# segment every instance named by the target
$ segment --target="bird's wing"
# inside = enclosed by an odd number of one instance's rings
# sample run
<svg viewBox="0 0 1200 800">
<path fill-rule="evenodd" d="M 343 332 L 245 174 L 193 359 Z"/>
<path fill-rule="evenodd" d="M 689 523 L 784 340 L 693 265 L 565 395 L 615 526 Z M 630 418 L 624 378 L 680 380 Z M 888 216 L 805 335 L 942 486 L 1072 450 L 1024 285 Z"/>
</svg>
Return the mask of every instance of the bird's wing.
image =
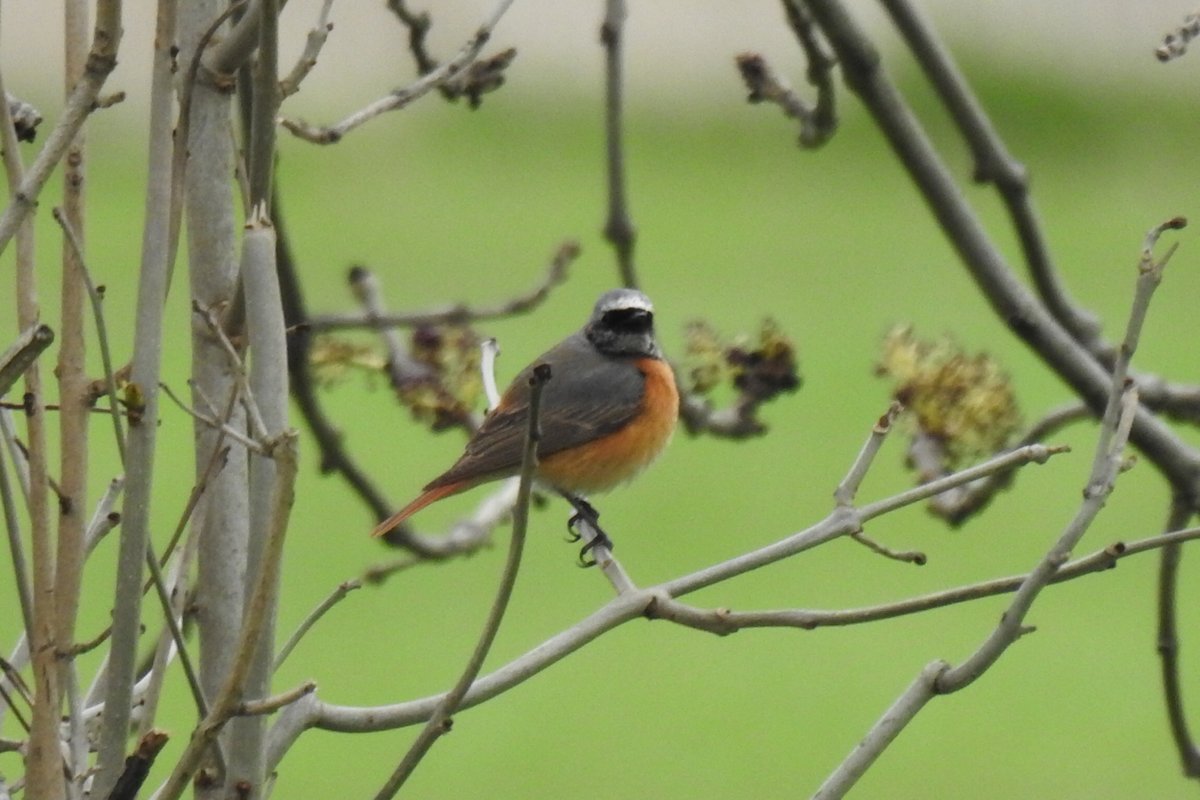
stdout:
<svg viewBox="0 0 1200 800">
<path fill-rule="evenodd" d="M 486 479 L 515 473 L 519 468 L 528 421 L 530 391 L 529 380 L 534 366 L 545 363 L 551 366 L 551 377 L 543 390 L 540 417 L 542 437 L 538 452 L 542 457 L 592 441 L 621 429 L 635 417 L 641 405 L 645 379 L 633 359 L 607 357 L 597 353 L 581 333 L 572 336 L 536 360 L 516 377 L 493 412 L 489 414 L 468 444 L 464 453 L 451 468 L 426 486 L 427 490 L 467 480 Z"/>
</svg>

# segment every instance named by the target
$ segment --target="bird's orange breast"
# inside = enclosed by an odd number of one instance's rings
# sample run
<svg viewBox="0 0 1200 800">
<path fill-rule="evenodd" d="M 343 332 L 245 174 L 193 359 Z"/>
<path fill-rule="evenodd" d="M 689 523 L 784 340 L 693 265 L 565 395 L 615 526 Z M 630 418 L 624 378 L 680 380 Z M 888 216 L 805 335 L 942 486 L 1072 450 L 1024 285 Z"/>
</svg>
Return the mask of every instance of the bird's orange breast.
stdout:
<svg viewBox="0 0 1200 800">
<path fill-rule="evenodd" d="M 552 454 L 541 459 L 538 470 L 540 478 L 557 488 L 572 493 L 587 493 L 604 491 L 632 478 L 656 458 L 671 438 L 677 421 L 679 398 L 672 370 L 663 360 L 644 358 L 635 363 L 645 377 L 644 391 L 639 411 L 629 423 L 617 431 L 594 441 Z"/>
</svg>

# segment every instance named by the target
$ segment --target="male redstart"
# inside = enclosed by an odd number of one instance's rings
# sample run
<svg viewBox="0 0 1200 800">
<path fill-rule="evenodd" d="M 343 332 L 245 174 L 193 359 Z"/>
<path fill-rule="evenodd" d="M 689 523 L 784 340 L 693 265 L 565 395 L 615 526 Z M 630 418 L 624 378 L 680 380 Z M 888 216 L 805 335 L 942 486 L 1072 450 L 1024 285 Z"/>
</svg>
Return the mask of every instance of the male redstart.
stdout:
<svg viewBox="0 0 1200 800">
<path fill-rule="evenodd" d="M 578 512 L 571 524 L 585 518 L 602 538 L 596 513 L 581 495 L 607 490 L 635 476 L 659 454 L 669 440 L 677 420 L 679 399 L 674 377 L 654 338 L 652 305 L 648 297 L 632 289 L 614 289 L 599 297 L 588 324 L 534 361 L 518 375 L 466 445 L 465 452 L 450 469 L 427 484 L 420 496 L 374 528 L 377 537 L 433 502 L 483 483 L 518 474 L 527 427 L 531 376 L 536 365 L 549 364 L 552 377 L 543 389 L 539 418 L 541 429 L 536 477 L 568 499 Z"/>
</svg>

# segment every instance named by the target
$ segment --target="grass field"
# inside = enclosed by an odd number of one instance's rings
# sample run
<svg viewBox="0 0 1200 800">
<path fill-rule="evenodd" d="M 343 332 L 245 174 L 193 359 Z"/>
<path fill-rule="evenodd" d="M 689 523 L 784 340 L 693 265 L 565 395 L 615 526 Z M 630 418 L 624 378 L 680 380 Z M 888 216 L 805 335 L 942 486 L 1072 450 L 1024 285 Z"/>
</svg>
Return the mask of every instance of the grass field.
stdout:
<svg viewBox="0 0 1200 800">
<path fill-rule="evenodd" d="M 727 333 L 756 329 L 762 316 L 773 316 L 798 343 L 805 386 L 764 410 L 771 434 L 740 444 L 679 435 L 661 462 L 636 483 L 601 500 L 605 521 L 634 580 L 649 585 L 774 541 L 825 516 L 833 489 L 888 400 L 887 387 L 871 375 L 881 333 L 898 320 L 994 353 L 1007 364 L 1028 420 L 1071 396 L 993 317 L 866 115 L 843 93 L 843 128 L 822 152 L 802 152 L 777 110 L 745 106 L 736 91 L 704 103 L 634 94 L 628 120 L 629 178 L 642 284 L 657 304 L 661 339 L 669 353 L 681 350 L 683 322 L 702 316 Z M 462 713 L 413 778 L 409 796 L 431 798 L 788 798 L 810 794 L 927 662 L 967 657 L 992 629 L 1007 600 L 996 598 L 902 619 L 843 629 L 750 631 L 722 639 L 660 623 L 627 624 L 493 702 Z M 601 115 L 595 96 L 537 96 L 516 86 L 489 97 L 478 113 L 430 100 L 322 150 L 284 137 L 278 175 L 313 311 L 350 309 L 344 271 L 354 262 L 377 270 L 396 309 L 448 301 L 491 302 L 535 285 L 558 241 L 576 236 L 584 248 L 570 280 L 535 315 L 485 326 L 503 345 L 502 379 L 582 322 L 597 294 L 617 282 L 611 254 L 598 232 L 603 220 Z M 1047 590 L 1029 617 L 1038 626 L 969 691 L 933 702 L 862 781 L 855 798 L 1180 798 L 1195 791 L 1180 775 L 1164 714 L 1154 647 L 1155 556 L 1146 554 L 1104 574 Z M 1033 171 L 1035 197 L 1060 269 L 1078 298 L 1103 316 L 1110 337 L 1122 330 L 1144 231 L 1167 217 L 1195 211 L 1196 98 L 1139 85 L 1087 88 L 1008 68 L 974 65 L 982 95 L 1014 153 Z M 1073 516 L 1089 466 L 1095 428 L 1083 423 L 1060 435 L 1075 451 L 1024 473 L 978 522 L 952 532 L 916 507 L 888 516 L 867 531 L 882 542 L 928 553 L 923 569 L 884 560 L 851 543 L 839 542 L 689 598 L 698 604 L 736 608 L 854 608 L 1029 569 Z M 425 696 L 449 687 L 474 643 L 503 561 L 504 531 L 494 546 L 469 559 L 414 569 L 352 595 L 329 615 L 282 669 L 277 689 L 312 677 L 330 703 L 374 705 Z M 104 284 L 118 359 L 128 357 L 140 231 L 141 122 L 117 108 L 103 115 L 93 135 L 91 269 Z M 365 534 L 373 522 L 335 479 L 319 477 L 308 441 L 287 553 L 281 632 L 289 631 L 333 586 L 386 556 Z M 525 565 L 487 670 L 494 669 L 594 610 L 611 596 L 600 575 L 573 568 L 574 549 L 560 542 L 566 509 L 553 504 L 533 517 Z M 349 380 L 326 395 L 350 446 L 398 504 L 458 454 L 459 436 L 426 436 L 394 403 L 381 381 Z M 395 764 L 415 730 L 367 736 L 307 732 L 279 771 L 277 798 L 369 796 Z M 1141 369 L 1196 381 L 1197 245 L 1189 229 L 1151 313 L 1138 358 Z M 1082 550 L 1153 534 L 1166 514 L 1167 491 L 1145 462 L 1125 475 Z M 154 517 L 165 539 L 190 486 L 189 419 L 169 405 L 162 415 L 162 479 Z M 108 618 L 111 541 L 91 564 L 82 638 Z M 863 499 L 880 498 L 910 485 L 897 435 L 864 486 Z M 913 88 L 915 102 L 958 175 L 969 177 L 968 156 L 923 89 Z M 164 379 L 180 387 L 186 378 L 186 300 L 181 282 L 171 294 L 173 346 Z M 1015 264 L 1019 251 L 991 192 L 966 185 L 966 192 Z M 185 742 L 191 719 L 181 681 L 161 721 L 175 736 L 165 760 Z M 1196 640 L 1198 587 L 1185 566 L 1182 622 L 1186 657 Z M 417 520 L 431 531 L 468 511 L 478 494 L 435 506 Z M 53 238 L 42 213 L 45 313 L 53 325 Z M 106 423 L 97 422 L 96 491 L 112 473 Z M 11 593 L 0 594 L 0 641 L 11 641 L 20 623 Z M 10 754 L 0 773 L 18 772 Z"/>
</svg>

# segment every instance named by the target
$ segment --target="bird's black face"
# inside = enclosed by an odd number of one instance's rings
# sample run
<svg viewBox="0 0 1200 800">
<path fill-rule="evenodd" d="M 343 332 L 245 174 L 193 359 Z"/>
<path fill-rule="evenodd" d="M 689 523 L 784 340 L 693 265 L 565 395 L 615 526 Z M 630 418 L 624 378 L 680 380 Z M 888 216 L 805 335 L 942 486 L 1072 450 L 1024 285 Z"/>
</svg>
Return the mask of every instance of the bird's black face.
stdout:
<svg viewBox="0 0 1200 800">
<path fill-rule="evenodd" d="M 645 334 L 653 332 L 653 311 L 641 308 L 616 308 L 602 314 L 599 325 L 616 333 Z"/>
<path fill-rule="evenodd" d="M 602 353 L 613 355 L 645 356 L 660 357 L 659 350 L 654 340 L 653 327 L 653 306 L 645 295 L 635 290 L 627 289 L 618 289 L 605 293 L 598 301 L 585 331 L 588 340 Z"/>
</svg>

